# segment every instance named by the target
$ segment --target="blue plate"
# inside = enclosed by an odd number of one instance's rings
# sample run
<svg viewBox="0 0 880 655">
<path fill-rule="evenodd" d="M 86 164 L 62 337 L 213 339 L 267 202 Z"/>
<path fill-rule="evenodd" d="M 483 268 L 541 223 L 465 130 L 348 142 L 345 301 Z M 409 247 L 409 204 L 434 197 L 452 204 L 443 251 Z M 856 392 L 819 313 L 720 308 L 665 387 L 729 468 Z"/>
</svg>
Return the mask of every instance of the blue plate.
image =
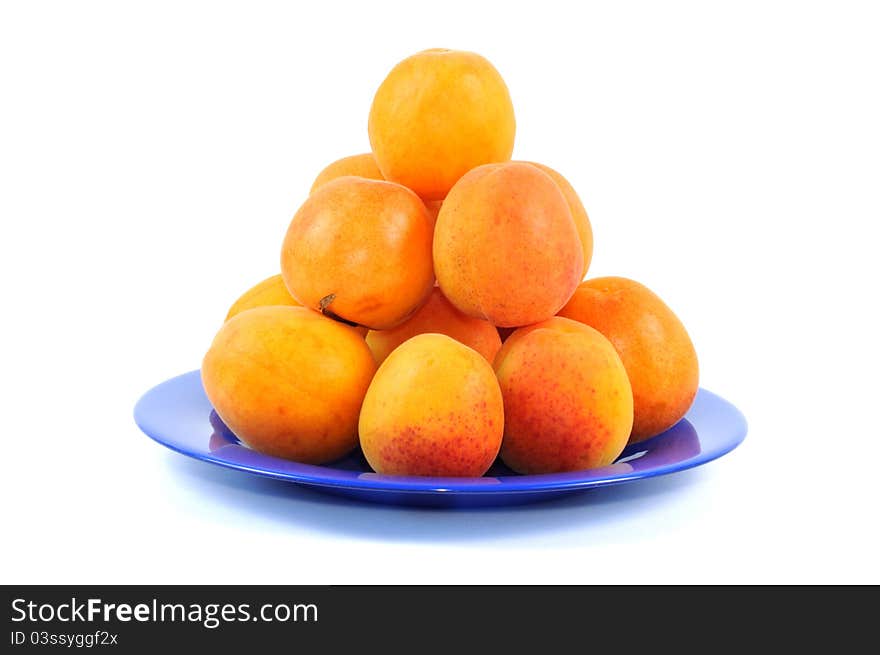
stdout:
<svg viewBox="0 0 880 655">
<path fill-rule="evenodd" d="M 669 430 L 648 440 L 628 446 L 614 464 L 600 469 L 555 474 L 517 475 L 498 461 L 483 478 L 445 478 L 390 476 L 373 473 L 359 451 L 330 465 L 317 466 L 298 463 L 258 453 L 242 445 L 214 412 L 203 390 L 198 370 L 164 381 L 147 392 L 137 403 L 134 412 L 135 423 L 150 437 L 169 448 L 185 455 L 233 469 L 310 486 L 314 489 L 368 501 L 397 504 L 443 506 L 471 506 L 510 505 L 548 499 L 572 492 L 672 473 L 701 465 L 729 452 L 742 442 L 748 429 L 744 417 L 734 406 L 711 392 L 700 389 L 692 407 L 684 419 Z"/>
</svg>

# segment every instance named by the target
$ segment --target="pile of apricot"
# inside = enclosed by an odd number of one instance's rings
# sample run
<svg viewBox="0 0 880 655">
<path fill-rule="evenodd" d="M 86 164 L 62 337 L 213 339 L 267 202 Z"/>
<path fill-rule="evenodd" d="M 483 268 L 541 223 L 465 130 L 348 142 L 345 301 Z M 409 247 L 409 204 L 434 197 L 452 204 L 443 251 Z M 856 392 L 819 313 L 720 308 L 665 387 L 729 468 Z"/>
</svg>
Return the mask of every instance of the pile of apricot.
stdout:
<svg viewBox="0 0 880 655">
<path fill-rule="evenodd" d="M 499 455 L 514 472 L 533 474 L 589 469 L 614 463 L 627 443 L 659 435 L 681 419 L 694 401 L 698 383 L 697 357 L 685 327 L 659 297 L 635 281 L 618 277 L 586 278 L 594 246 L 590 221 L 578 194 L 561 174 L 542 164 L 512 160 L 516 120 L 506 84 L 489 61 L 471 52 L 436 49 L 417 53 L 396 65 L 378 88 L 369 113 L 368 129 L 372 152 L 340 159 L 322 170 L 289 225 L 281 248 L 280 273 L 256 285 L 234 303 L 201 366 L 204 389 L 218 415 L 243 443 L 259 452 L 310 464 L 329 463 L 360 447 L 371 468 L 385 475 L 482 476 Z"/>
</svg>

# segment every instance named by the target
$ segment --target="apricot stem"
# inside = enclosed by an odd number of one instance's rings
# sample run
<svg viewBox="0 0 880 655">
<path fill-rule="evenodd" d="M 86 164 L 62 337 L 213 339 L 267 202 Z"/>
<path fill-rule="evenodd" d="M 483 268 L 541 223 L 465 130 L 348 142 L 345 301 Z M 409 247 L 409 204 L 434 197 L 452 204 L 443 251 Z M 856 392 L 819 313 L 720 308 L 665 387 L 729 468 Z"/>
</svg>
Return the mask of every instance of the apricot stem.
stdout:
<svg viewBox="0 0 880 655">
<path fill-rule="evenodd" d="M 328 294 L 319 301 L 319 309 L 322 314 L 332 319 L 350 326 L 353 327 L 364 327 L 357 323 L 344 318 L 343 318 L 328 308 L 336 298 L 336 294 Z"/>
</svg>

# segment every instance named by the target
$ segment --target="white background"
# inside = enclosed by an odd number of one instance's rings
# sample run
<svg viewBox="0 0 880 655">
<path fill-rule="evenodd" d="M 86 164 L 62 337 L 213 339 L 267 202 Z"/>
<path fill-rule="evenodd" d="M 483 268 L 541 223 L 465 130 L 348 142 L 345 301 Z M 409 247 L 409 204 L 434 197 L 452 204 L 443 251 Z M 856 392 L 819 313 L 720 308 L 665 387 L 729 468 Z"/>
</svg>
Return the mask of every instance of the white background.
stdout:
<svg viewBox="0 0 880 655">
<path fill-rule="evenodd" d="M 2 526 L 0 577 L 3 583 L 880 582 L 878 563 L 878 239 L 880 163 L 880 21 L 873 3 L 702 3 L 446 2 L 438 3 L 5 2 L 0 13 L 0 271 L 2 275 Z M 702 384 L 735 402 L 749 419 L 750 433 L 739 450 L 698 470 L 519 509 L 455 511 L 413 510 L 352 503 L 185 459 L 151 442 L 132 423 L 132 407 L 142 392 L 164 379 L 196 367 L 231 302 L 251 284 L 277 271 L 280 239 L 317 172 L 333 158 L 368 150 L 366 119 L 373 92 L 394 63 L 417 50 L 438 46 L 479 51 L 493 62 L 508 82 L 519 120 L 515 157 L 545 162 L 565 174 L 579 191 L 594 222 L 596 252 L 590 275 L 621 274 L 644 281 L 667 300 L 689 328 L 701 358 Z"/>
</svg>

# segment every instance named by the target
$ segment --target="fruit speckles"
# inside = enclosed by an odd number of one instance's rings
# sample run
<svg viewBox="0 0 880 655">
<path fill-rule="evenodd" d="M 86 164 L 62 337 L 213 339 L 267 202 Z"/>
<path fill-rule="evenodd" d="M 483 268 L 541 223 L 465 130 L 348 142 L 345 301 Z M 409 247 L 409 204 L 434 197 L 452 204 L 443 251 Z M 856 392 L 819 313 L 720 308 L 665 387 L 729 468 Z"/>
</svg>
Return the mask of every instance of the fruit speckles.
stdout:
<svg viewBox="0 0 880 655">
<path fill-rule="evenodd" d="M 404 426 L 380 448 L 379 457 L 389 469 L 417 471 L 419 475 L 455 475 L 454 471 L 471 467 L 475 461 L 482 467 L 488 468 L 496 455 L 486 451 L 481 440 L 468 433 L 462 432 L 462 423 L 448 419 L 441 422 L 440 429 L 446 430 L 446 435 L 442 441 L 435 440 L 422 426 Z M 431 448 L 435 454 L 431 461 L 425 461 L 426 442 L 430 442 Z"/>
</svg>

